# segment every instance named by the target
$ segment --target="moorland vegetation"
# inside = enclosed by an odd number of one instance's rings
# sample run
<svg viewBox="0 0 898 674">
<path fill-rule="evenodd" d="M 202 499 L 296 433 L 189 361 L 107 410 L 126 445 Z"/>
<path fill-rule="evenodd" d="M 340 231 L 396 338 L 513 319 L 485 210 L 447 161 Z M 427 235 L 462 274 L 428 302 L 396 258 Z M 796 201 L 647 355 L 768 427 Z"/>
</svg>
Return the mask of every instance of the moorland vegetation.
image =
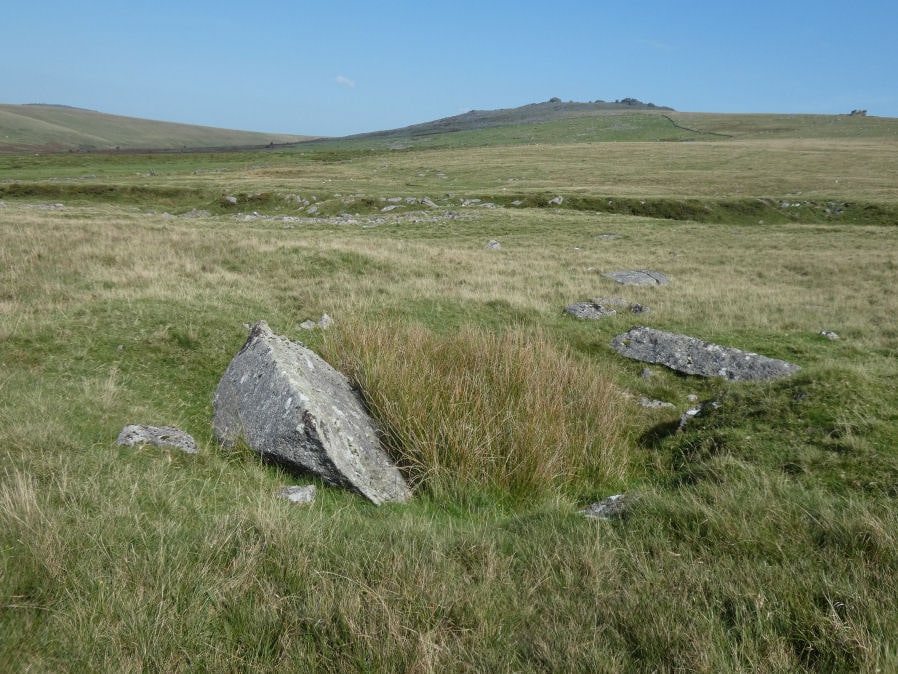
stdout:
<svg viewBox="0 0 898 674">
<path fill-rule="evenodd" d="M 895 281 L 898 263 L 898 120 L 856 116 L 710 115 L 607 109 L 594 114 L 453 131 L 317 141 L 264 151 L 149 154 L 0 154 L 0 668 L 6 671 L 890 671 L 898 668 L 898 373 Z M 273 496 L 281 486 L 308 479 L 259 461 L 246 447 L 220 448 L 210 431 L 211 395 L 251 323 L 264 318 L 275 331 L 303 341 L 353 378 L 416 492 L 411 504 L 374 507 L 355 495 L 319 484 L 315 504 L 298 508 Z M 776 382 L 738 383 L 684 376 L 621 358 L 608 344 L 637 321 L 800 364 L 801 372 Z M 116 433 L 127 423 L 175 424 L 197 438 L 199 454 L 115 446 Z M 613 294 L 650 307 L 652 314 L 579 321 L 561 312 L 571 302 Z M 577 509 L 618 492 L 634 496 L 625 518 L 586 520 Z M 603 271 L 661 269 L 671 280 L 665 287 L 618 287 Z M 719 401 L 718 409 L 676 430 L 692 399 Z M 329 330 L 301 330 L 297 324 L 326 312 L 335 319 Z M 673 403 L 674 409 L 640 407 L 641 397 Z"/>
</svg>

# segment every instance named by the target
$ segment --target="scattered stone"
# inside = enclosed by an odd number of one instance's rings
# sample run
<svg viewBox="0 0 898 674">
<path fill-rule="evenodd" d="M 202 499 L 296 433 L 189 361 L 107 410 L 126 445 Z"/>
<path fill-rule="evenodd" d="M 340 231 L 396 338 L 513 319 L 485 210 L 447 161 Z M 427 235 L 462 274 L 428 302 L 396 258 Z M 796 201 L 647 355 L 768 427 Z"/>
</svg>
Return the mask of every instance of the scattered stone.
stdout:
<svg viewBox="0 0 898 674">
<path fill-rule="evenodd" d="M 598 235 L 594 238 L 601 240 L 616 240 L 622 238 L 620 235 L 612 234 L 601 234 L 603 235 Z"/>
<path fill-rule="evenodd" d="M 606 306 L 608 305 L 627 308 L 632 313 L 636 314 L 651 313 L 651 309 L 644 305 L 637 303 L 632 303 L 627 300 L 620 298 L 593 298 L 592 302 Z"/>
<path fill-rule="evenodd" d="M 626 513 L 632 498 L 625 494 L 617 494 L 606 498 L 598 502 L 594 503 L 579 511 L 579 513 L 589 518 L 599 520 L 608 520 L 616 518 L 622 518 Z"/>
<path fill-rule="evenodd" d="M 521 200 L 518 199 L 511 202 L 511 205 L 516 207 L 521 206 L 524 202 Z"/>
<path fill-rule="evenodd" d="M 462 207 L 467 207 L 475 205 L 481 203 L 482 200 L 478 198 L 473 198 L 471 199 L 462 199 L 461 204 Z"/>
<path fill-rule="evenodd" d="M 6 202 L 0 201 L 0 208 L 6 208 L 7 206 Z"/>
<path fill-rule="evenodd" d="M 562 205 L 563 201 L 563 197 L 559 195 L 552 199 L 547 202 L 551 205 Z"/>
<path fill-rule="evenodd" d="M 242 436 L 251 448 L 264 457 L 292 468 L 314 473 L 329 484 L 354 490 L 376 504 L 408 501 L 412 494 L 401 474 L 380 446 L 375 426 L 347 378 L 302 344 L 274 334 L 264 320 L 253 327 L 245 344 L 227 367 L 213 398 L 213 433 L 220 443 L 230 447 Z"/>
<path fill-rule="evenodd" d="M 677 432 L 682 432 L 689 423 L 695 418 L 705 415 L 714 410 L 718 409 L 721 405 L 717 400 L 708 400 L 696 406 L 691 407 L 682 414 L 678 425 Z"/>
<path fill-rule="evenodd" d="M 159 447 L 171 447 L 190 454 L 197 454 L 197 448 L 194 438 L 185 432 L 175 427 L 160 427 L 144 425 L 126 425 L 115 440 L 118 445 L 129 446 L 147 444 Z"/>
<path fill-rule="evenodd" d="M 617 314 L 615 310 L 593 301 L 575 303 L 565 308 L 563 312 L 579 319 L 597 320 L 605 317 Z"/>
<path fill-rule="evenodd" d="M 696 402 L 698 400 L 698 396 L 695 394 L 689 394 L 686 396 L 688 401 L 692 402 Z"/>
<path fill-rule="evenodd" d="M 435 208 L 439 206 L 432 200 L 428 197 L 425 197 L 420 200 L 421 204 L 426 206 L 430 208 Z"/>
<path fill-rule="evenodd" d="M 390 212 L 398 208 L 398 205 L 392 204 L 393 205 L 388 205 L 382 208 L 380 212 Z"/>
<path fill-rule="evenodd" d="M 800 370 L 799 366 L 753 353 L 722 346 L 685 335 L 670 333 L 642 326 L 637 326 L 614 338 L 611 345 L 619 354 L 638 361 L 660 364 L 681 373 L 709 377 L 720 377 L 733 381 L 755 381 L 776 379 L 789 376 Z"/>
<path fill-rule="evenodd" d="M 824 337 L 829 340 L 834 341 L 840 339 L 839 335 L 832 331 L 826 330 L 822 330 L 819 335 Z"/>
<path fill-rule="evenodd" d="M 277 492 L 277 497 L 287 500 L 295 504 L 310 504 L 314 502 L 317 492 L 315 485 L 294 485 L 285 487 Z"/>
<path fill-rule="evenodd" d="M 225 202 L 231 205 L 237 205 L 238 201 L 237 197 L 236 197 L 232 195 L 227 195 L 223 198 Z"/>
<path fill-rule="evenodd" d="M 313 215 L 317 213 L 319 209 L 318 205 L 313 204 L 309 206 L 306 210 L 307 214 Z"/>
<path fill-rule="evenodd" d="M 319 321 L 317 322 L 310 320 L 302 321 L 297 327 L 304 330 L 312 330 L 318 328 L 323 329 L 327 329 L 332 326 L 334 321 L 328 314 L 324 313 Z"/>
<path fill-rule="evenodd" d="M 207 210 L 194 208 L 187 212 L 181 215 L 182 218 L 191 219 L 211 217 L 211 213 Z"/>
<path fill-rule="evenodd" d="M 668 278 L 663 273 L 650 270 L 628 270 L 604 273 L 603 276 L 610 278 L 622 285 L 651 286 L 664 286 L 668 285 Z"/>
<path fill-rule="evenodd" d="M 490 250 L 496 250 L 501 249 L 501 245 L 498 241 L 494 240 L 489 240 L 491 241 L 488 241 L 485 247 Z"/>
<path fill-rule="evenodd" d="M 659 400 L 655 400 L 642 397 L 638 403 L 643 407 L 653 409 L 660 409 L 665 408 L 676 409 L 676 405 L 672 403 Z"/>
</svg>

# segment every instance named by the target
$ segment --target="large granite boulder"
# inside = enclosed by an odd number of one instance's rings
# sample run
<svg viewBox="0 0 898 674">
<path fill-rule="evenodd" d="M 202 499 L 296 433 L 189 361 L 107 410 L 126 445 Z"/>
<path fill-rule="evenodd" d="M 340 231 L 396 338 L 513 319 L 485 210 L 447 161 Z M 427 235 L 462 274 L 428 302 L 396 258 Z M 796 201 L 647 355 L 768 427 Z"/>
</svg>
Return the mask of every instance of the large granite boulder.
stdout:
<svg viewBox="0 0 898 674">
<path fill-rule="evenodd" d="M 254 451 L 275 462 L 317 475 L 327 483 L 355 491 L 376 504 L 408 501 L 411 493 L 403 477 L 380 446 L 375 427 L 347 378 L 302 344 L 273 334 L 264 320 L 253 327 L 245 344 L 226 369 L 213 399 L 213 432 L 220 443 L 230 446 L 242 436 Z"/>
<path fill-rule="evenodd" d="M 709 377 L 720 377 L 734 381 L 753 381 L 777 379 L 791 375 L 799 370 L 799 366 L 780 360 L 715 344 L 684 335 L 666 332 L 642 326 L 637 326 L 614 338 L 611 345 L 619 354 L 639 361 L 660 364 L 685 374 Z"/>
</svg>

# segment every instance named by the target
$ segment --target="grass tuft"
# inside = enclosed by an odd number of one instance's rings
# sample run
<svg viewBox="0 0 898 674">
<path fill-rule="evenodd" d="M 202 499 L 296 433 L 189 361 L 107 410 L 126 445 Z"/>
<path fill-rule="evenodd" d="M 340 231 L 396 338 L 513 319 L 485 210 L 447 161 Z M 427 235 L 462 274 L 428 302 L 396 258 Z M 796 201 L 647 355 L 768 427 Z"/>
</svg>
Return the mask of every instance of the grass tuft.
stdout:
<svg viewBox="0 0 898 674">
<path fill-rule="evenodd" d="M 498 334 L 471 327 L 444 336 L 419 325 L 358 325 L 345 328 L 327 339 L 323 347 L 328 358 L 357 382 L 371 411 L 381 425 L 387 443 L 416 484 L 434 495 L 453 495 L 470 489 L 509 494 L 517 500 L 546 495 L 559 488 L 589 489 L 591 484 L 618 484 L 628 474 L 629 460 L 624 444 L 624 408 L 621 393 L 595 364 L 584 362 L 542 336 L 516 330 Z"/>
</svg>

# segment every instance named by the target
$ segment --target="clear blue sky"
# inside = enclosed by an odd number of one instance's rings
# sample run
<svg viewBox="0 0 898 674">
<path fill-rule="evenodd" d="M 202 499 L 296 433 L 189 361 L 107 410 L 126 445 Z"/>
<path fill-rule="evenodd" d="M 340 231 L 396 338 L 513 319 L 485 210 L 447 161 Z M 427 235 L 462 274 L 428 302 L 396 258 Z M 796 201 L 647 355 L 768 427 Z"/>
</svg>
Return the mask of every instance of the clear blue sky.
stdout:
<svg viewBox="0 0 898 674">
<path fill-rule="evenodd" d="M 8 2 L 0 43 L 0 103 L 58 103 L 129 116 L 247 130 L 323 135 L 340 135 L 398 127 L 478 109 L 513 107 L 554 97 L 579 101 L 632 97 L 685 111 L 721 112 L 844 113 L 863 107 L 872 115 L 898 117 L 898 4 L 895 0 L 655 1 L 557 0 L 545 3 L 492 1 L 340 2 L 193 0 L 46 2 Z"/>
</svg>

